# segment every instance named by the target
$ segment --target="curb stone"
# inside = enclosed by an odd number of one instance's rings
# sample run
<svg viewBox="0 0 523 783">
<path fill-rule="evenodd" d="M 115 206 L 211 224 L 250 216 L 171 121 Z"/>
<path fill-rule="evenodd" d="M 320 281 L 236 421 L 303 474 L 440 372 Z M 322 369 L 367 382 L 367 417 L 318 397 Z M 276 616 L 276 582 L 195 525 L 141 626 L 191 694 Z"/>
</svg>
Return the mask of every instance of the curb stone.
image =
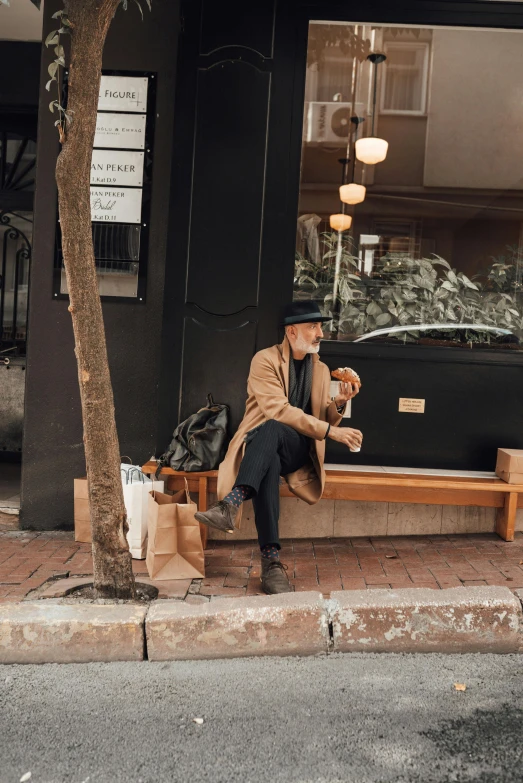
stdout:
<svg viewBox="0 0 523 783">
<path fill-rule="evenodd" d="M 490 586 L 440 590 L 425 589 L 377 590 L 333 592 L 326 601 L 320 592 L 291 593 L 275 596 L 223 598 L 219 601 L 189 604 L 179 600 L 156 600 L 148 607 L 134 604 L 66 604 L 59 598 L 1 605 L 0 613 L 0 663 L 75 663 L 143 660 L 146 636 L 149 659 L 154 661 L 229 658 L 266 655 L 303 656 L 331 652 L 497 652 L 523 652 L 523 590 L 512 592 L 507 588 Z"/>
<path fill-rule="evenodd" d="M 220 601 L 197 605 L 171 601 L 155 602 L 149 611 L 146 622 L 148 658 L 153 661 L 228 658 L 262 655 L 311 655 L 327 652 L 329 645 L 328 619 L 322 594 L 318 592 L 304 592 L 268 596 L 225 598 Z"/>
<path fill-rule="evenodd" d="M 147 608 L 135 605 L 67 605 L 44 601 L 40 602 L 3 605 L 0 618 L 0 664 L 19 664 L 108 662 L 115 661 L 141 661 L 144 657 L 144 625 Z"/>
<path fill-rule="evenodd" d="M 333 647 L 335 651 L 408 652 L 433 652 L 456 653 L 488 652 L 503 653 L 516 652 L 520 649 L 523 627 L 521 602 L 507 587 L 464 587 L 441 590 L 422 588 L 409 588 L 395 591 L 387 590 L 333 592 L 328 605 L 333 632 Z"/>
</svg>

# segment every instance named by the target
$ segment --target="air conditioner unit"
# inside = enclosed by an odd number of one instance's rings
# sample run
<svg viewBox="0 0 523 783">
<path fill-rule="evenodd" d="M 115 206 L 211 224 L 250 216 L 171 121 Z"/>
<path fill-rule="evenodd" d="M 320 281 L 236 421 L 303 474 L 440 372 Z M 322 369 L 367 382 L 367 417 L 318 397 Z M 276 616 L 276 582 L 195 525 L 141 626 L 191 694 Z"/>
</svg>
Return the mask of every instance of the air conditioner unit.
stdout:
<svg viewBox="0 0 523 783">
<path fill-rule="evenodd" d="M 365 104 L 357 103 L 355 114 L 352 109 L 352 104 L 347 102 L 310 102 L 307 109 L 305 128 L 305 141 L 309 143 L 326 144 L 346 144 L 351 127 L 350 116 L 367 117 Z"/>
</svg>

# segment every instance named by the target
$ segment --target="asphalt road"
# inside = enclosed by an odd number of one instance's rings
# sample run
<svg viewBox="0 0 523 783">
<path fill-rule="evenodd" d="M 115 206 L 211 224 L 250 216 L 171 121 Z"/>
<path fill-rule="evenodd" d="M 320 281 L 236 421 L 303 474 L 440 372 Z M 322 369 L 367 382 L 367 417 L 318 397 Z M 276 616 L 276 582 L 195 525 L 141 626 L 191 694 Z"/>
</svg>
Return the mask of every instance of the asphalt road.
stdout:
<svg viewBox="0 0 523 783">
<path fill-rule="evenodd" d="M 31 783 L 237 783 L 350 783 L 418 781 L 425 783 L 512 783 L 523 780 L 523 655 L 411 656 L 366 654 L 300 659 L 256 659 L 210 662 L 25 666 L 0 666 L 0 783 L 16 783 L 29 771 Z M 466 692 L 454 691 L 456 682 L 467 684 Z"/>
</svg>

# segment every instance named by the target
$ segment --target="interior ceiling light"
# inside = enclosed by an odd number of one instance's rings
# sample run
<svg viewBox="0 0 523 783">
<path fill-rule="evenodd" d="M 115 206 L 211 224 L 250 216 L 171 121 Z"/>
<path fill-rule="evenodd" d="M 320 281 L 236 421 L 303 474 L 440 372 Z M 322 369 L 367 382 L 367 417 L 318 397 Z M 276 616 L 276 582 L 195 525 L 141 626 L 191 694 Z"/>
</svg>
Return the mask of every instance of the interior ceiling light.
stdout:
<svg viewBox="0 0 523 783">
<path fill-rule="evenodd" d="M 366 193 L 366 188 L 364 186 L 353 182 L 340 186 L 339 190 L 340 200 L 344 203 L 351 205 L 355 205 L 364 201 Z"/>
<path fill-rule="evenodd" d="M 377 69 L 378 65 L 386 60 L 386 55 L 383 53 L 375 52 L 368 55 L 367 59 L 374 64 L 373 97 L 373 101 L 372 124 L 370 136 L 359 139 L 355 142 L 355 152 L 357 159 L 366 164 L 373 165 L 382 162 L 386 157 L 388 149 L 388 141 L 374 136 L 375 126 L 377 95 Z"/>
<path fill-rule="evenodd" d="M 341 213 L 337 213 L 330 216 L 330 226 L 333 230 L 341 232 L 347 230 L 351 227 L 352 221 L 352 217 Z"/>
</svg>

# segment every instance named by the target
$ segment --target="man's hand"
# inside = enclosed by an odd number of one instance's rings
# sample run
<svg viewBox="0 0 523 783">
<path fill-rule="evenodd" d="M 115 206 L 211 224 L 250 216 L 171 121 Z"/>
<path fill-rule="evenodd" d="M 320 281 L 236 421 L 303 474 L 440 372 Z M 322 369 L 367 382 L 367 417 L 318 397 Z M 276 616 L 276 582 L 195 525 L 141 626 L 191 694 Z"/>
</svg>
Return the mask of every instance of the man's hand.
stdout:
<svg viewBox="0 0 523 783">
<path fill-rule="evenodd" d="M 328 435 L 329 438 L 345 445 L 351 449 L 357 449 L 361 448 L 363 434 L 357 429 L 337 427 L 331 426 Z"/>
<path fill-rule="evenodd" d="M 338 394 L 334 399 L 337 407 L 340 407 L 344 405 L 355 396 L 359 393 L 360 385 L 356 383 L 340 382 L 339 385 L 339 390 Z"/>
</svg>

